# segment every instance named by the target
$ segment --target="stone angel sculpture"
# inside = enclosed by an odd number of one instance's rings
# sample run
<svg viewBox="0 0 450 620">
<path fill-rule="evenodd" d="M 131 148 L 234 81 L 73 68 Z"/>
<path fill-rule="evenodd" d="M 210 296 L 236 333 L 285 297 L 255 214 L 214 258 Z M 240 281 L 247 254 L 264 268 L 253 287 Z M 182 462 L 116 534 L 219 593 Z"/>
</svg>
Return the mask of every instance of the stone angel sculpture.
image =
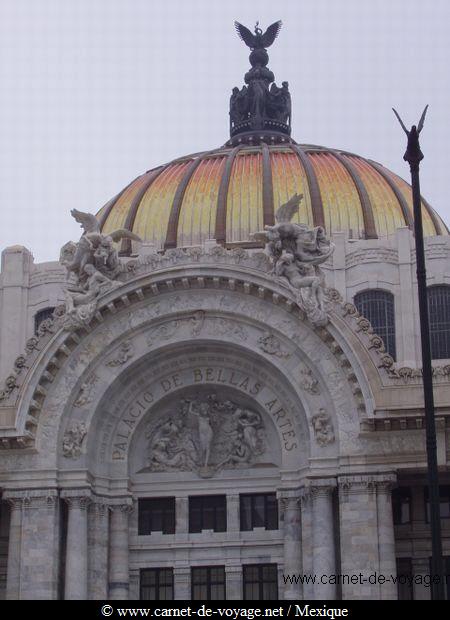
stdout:
<svg viewBox="0 0 450 620">
<path fill-rule="evenodd" d="M 71 214 L 77 222 L 79 222 L 84 231 L 78 243 L 72 260 L 66 264 L 67 270 L 82 273 L 86 264 L 90 263 L 103 274 L 111 278 L 116 276 L 120 268 L 120 264 L 117 252 L 113 244 L 125 238 L 131 239 L 137 241 L 141 241 L 140 237 L 128 230 L 124 229 L 120 229 L 108 234 L 102 234 L 100 231 L 100 224 L 95 215 L 72 209 Z"/>
<path fill-rule="evenodd" d="M 275 214 L 275 226 L 265 226 L 265 230 L 254 235 L 255 240 L 263 240 L 266 245 L 265 250 L 273 262 L 273 274 L 286 281 L 295 295 L 298 305 L 305 312 L 308 319 L 316 326 L 325 325 L 328 321 L 325 305 L 325 296 L 324 275 L 319 265 L 327 260 L 334 250 L 334 245 L 328 240 L 322 227 L 311 228 L 305 225 L 292 222 L 292 218 L 298 211 L 303 195 L 295 194 L 284 204 L 279 207 Z"/>
<path fill-rule="evenodd" d="M 119 229 L 106 235 L 100 231 L 100 223 L 94 215 L 73 209 L 70 213 L 83 229 L 83 233 L 78 243 L 69 242 L 62 247 L 60 255 L 60 263 L 66 267 L 68 280 L 66 292 L 66 315 L 65 324 L 67 328 L 72 328 L 88 323 L 96 310 L 98 297 L 108 290 L 120 284 L 117 279 L 122 270 L 122 266 L 116 248 L 114 244 L 124 238 L 141 241 L 140 237 L 125 229 Z"/>
</svg>

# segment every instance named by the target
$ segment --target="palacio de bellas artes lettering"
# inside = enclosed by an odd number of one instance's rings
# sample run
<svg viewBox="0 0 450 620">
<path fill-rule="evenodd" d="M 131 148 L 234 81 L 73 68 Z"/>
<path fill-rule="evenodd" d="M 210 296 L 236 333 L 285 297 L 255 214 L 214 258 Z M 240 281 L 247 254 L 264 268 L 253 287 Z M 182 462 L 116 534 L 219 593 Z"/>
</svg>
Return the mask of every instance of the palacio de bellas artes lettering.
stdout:
<svg viewBox="0 0 450 620">
<path fill-rule="evenodd" d="M 300 601 L 428 599 L 431 546 L 422 375 L 416 289 L 412 198 L 409 184 L 379 163 L 341 149 L 297 143 L 291 135 L 291 118 L 297 111 L 286 75 L 277 80 L 269 65 L 269 52 L 283 26 L 279 20 L 265 28 L 235 24 L 244 60 L 243 83 L 229 88 L 229 136 L 222 147 L 181 157 L 142 173 L 95 214 L 81 206 L 66 213 L 80 224 L 80 238 L 65 242 L 56 261 L 36 264 L 29 250 L 19 245 L 5 248 L 2 255 L 0 326 L 0 450 L 1 492 L 0 589 L 4 599 L 127 600 L 293 600 L 304 616 L 315 607 Z M 450 568 L 450 471 L 450 240 L 448 226 L 424 199 L 422 205 L 427 270 L 444 558 Z M 283 32 L 276 43 L 283 58 Z M 250 63 L 245 73 L 245 45 Z"/>
</svg>

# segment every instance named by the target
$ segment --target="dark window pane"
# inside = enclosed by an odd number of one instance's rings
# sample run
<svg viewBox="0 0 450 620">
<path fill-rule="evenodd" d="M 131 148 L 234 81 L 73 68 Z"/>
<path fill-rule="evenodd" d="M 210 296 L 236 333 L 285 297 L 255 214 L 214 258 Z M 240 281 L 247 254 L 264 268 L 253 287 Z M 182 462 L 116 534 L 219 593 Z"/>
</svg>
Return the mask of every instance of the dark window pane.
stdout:
<svg viewBox="0 0 450 620">
<path fill-rule="evenodd" d="M 267 495 L 267 521 L 266 528 L 270 530 L 278 529 L 278 502 L 275 494 Z"/>
<path fill-rule="evenodd" d="M 374 330 L 383 340 L 387 352 L 396 360 L 395 325 L 394 298 L 392 294 L 386 291 L 378 290 L 368 290 L 357 294 L 354 298 L 354 303 L 360 314 L 367 318 L 370 322 Z"/>
<path fill-rule="evenodd" d="M 257 565 L 243 565 L 243 588 L 245 600 L 278 600 L 278 589 L 277 568 L 277 564 L 261 564 Z"/>
<path fill-rule="evenodd" d="M 413 594 L 412 579 L 413 575 L 412 570 L 411 558 L 401 558 L 397 560 L 397 586 L 398 600 L 413 600 Z"/>
<path fill-rule="evenodd" d="M 267 529 L 278 529 L 278 503 L 275 493 L 267 493 L 263 494 L 246 494 L 240 496 L 241 526 L 241 531 L 247 531 L 257 527 L 264 527 Z"/>
<path fill-rule="evenodd" d="M 446 519 L 450 518 L 450 486 L 444 485 L 439 487 L 440 503 L 440 517 Z M 427 522 L 430 522 L 430 509 L 429 494 L 428 487 L 425 487 L 424 491 L 426 506 L 426 518 Z"/>
<path fill-rule="evenodd" d="M 241 531 L 248 531 L 252 529 L 252 505 L 251 496 L 246 495 L 240 497 L 240 513 L 241 527 Z"/>
<path fill-rule="evenodd" d="M 155 568 L 153 569 L 142 569 L 140 572 L 140 600 L 173 600 L 173 568 Z"/>
<path fill-rule="evenodd" d="M 430 331 L 430 340 L 432 359 L 443 359 L 450 358 L 450 286 L 435 286 L 428 289 L 428 300 Z"/>
<path fill-rule="evenodd" d="M 253 520 L 253 527 L 265 527 L 265 497 L 262 495 L 258 495 L 254 497 L 253 506 L 253 511 L 254 515 Z"/>
<path fill-rule="evenodd" d="M 192 600 L 222 600 L 226 598 L 225 579 L 225 570 L 223 566 L 215 566 L 211 567 L 193 567 L 191 570 L 191 592 Z"/>
<path fill-rule="evenodd" d="M 217 532 L 226 531 L 226 495 L 218 495 L 216 496 L 195 496 L 189 498 L 189 532 L 193 533 L 197 533 L 203 530 L 212 530 Z"/>
<path fill-rule="evenodd" d="M 138 506 L 138 535 L 148 535 L 154 532 L 161 532 L 164 534 L 173 534 L 175 531 L 175 498 L 153 498 L 149 499 L 139 499 Z"/>
<path fill-rule="evenodd" d="M 396 525 L 406 524 L 411 522 L 411 490 L 407 487 L 400 487 L 393 490 L 392 495 L 392 503 L 394 523 Z"/>
</svg>

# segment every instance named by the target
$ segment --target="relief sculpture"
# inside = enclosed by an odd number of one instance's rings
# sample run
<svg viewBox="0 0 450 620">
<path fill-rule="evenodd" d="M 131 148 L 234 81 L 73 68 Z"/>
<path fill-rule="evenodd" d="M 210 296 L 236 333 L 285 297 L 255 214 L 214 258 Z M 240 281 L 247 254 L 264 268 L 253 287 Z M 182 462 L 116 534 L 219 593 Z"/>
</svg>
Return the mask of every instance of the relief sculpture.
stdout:
<svg viewBox="0 0 450 620">
<path fill-rule="evenodd" d="M 147 466 L 153 471 L 181 470 L 186 471 L 195 471 L 200 477 L 210 477 L 222 469 L 249 466 L 265 451 L 265 430 L 261 416 L 258 412 L 244 408 L 229 400 L 219 401 L 214 393 L 202 399 L 182 400 L 177 410 L 165 417 L 164 421 L 155 426 L 148 425 L 146 435 L 148 442 L 148 459 Z"/>
<path fill-rule="evenodd" d="M 278 208 L 275 215 L 276 224 L 272 226 L 265 225 L 265 230 L 254 235 L 255 239 L 264 241 L 266 245 L 266 251 L 272 261 L 274 274 L 288 285 L 295 297 L 297 304 L 305 313 L 307 317 L 314 326 L 325 326 L 329 320 L 325 304 L 326 298 L 326 292 L 324 275 L 319 265 L 326 261 L 332 255 L 335 245 L 328 240 L 322 227 L 311 228 L 306 225 L 295 223 L 291 221 L 293 217 L 299 210 L 299 206 L 303 196 L 295 194 L 289 201 Z"/>
</svg>

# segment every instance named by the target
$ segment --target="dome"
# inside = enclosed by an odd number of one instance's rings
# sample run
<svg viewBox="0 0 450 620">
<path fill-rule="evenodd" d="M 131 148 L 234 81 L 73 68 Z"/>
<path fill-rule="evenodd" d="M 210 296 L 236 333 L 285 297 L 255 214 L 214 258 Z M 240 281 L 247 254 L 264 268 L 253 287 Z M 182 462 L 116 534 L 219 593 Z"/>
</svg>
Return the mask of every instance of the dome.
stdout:
<svg viewBox="0 0 450 620">
<path fill-rule="evenodd" d="M 274 223 L 275 210 L 296 192 L 304 195 L 299 212 L 292 220 L 312 226 L 324 226 L 328 235 L 344 230 L 350 238 L 363 239 L 383 237 L 404 226 L 413 227 L 413 213 L 410 184 L 380 164 L 348 152 L 312 145 L 299 145 L 288 139 L 287 143 L 249 145 L 245 144 L 231 145 L 215 150 L 185 156 L 153 169 L 138 177 L 97 213 L 104 234 L 119 228 L 129 229 L 159 249 L 199 245 L 209 239 L 228 246 L 257 247 L 251 235 Z M 449 235 L 448 227 L 423 198 L 422 207 L 424 235 Z M 121 251 L 127 255 L 131 249 L 129 240 L 123 240 Z"/>
</svg>

